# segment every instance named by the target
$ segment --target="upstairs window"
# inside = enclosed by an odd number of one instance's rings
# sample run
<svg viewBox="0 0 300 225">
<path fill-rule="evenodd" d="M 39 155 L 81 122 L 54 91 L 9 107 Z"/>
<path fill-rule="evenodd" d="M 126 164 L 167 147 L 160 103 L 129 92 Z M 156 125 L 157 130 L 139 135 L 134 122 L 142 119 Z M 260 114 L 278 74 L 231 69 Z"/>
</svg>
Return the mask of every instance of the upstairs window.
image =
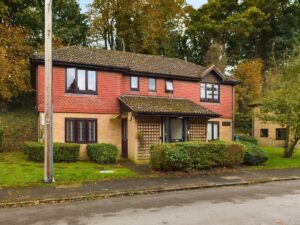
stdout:
<svg viewBox="0 0 300 225">
<path fill-rule="evenodd" d="M 203 102 L 218 102 L 220 101 L 220 97 L 219 95 L 220 91 L 220 86 L 217 84 L 205 83 L 201 83 L 201 87 L 200 100 Z"/>
<path fill-rule="evenodd" d="M 139 78 L 135 76 L 131 76 L 130 85 L 132 91 L 138 91 L 139 89 Z"/>
<path fill-rule="evenodd" d="M 173 87 L 173 81 L 171 80 L 166 80 L 166 83 L 165 92 L 173 93 L 174 88 Z"/>
<path fill-rule="evenodd" d="M 156 79 L 154 78 L 149 78 L 148 81 L 148 91 L 155 92 L 156 90 Z"/>
<path fill-rule="evenodd" d="M 97 142 L 97 123 L 96 119 L 66 119 L 65 132 L 65 141 L 68 143 L 93 143 Z"/>
<path fill-rule="evenodd" d="M 276 131 L 276 140 L 285 140 L 286 138 L 286 128 L 277 128 Z"/>
<path fill-rule="evenodd" d="M 66 73 L 66 92 L 70 93 L 89 94 L 96 94 L 97 88 L 97 80 L 96 71 L 85 70 L 81 69 L 71 68 L 67 68 Z"/>
</svg>

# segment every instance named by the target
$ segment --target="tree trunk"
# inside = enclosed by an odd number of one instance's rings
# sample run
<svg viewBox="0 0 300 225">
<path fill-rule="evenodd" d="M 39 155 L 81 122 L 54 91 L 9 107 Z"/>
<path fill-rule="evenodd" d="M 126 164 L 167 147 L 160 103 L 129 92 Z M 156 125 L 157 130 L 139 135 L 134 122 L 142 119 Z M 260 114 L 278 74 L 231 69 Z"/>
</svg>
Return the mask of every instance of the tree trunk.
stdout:
<svg viewBox="0 0 300 225">
<path fill-rule="evenodd" d="M 298 143 L 300 139 L 300 138 L 293 138 L 292 142 L 287 146 L 285 147 L 284 154 L 284 158 L 291 158 L 295 150 L 295 148 Z"/>
</svg>

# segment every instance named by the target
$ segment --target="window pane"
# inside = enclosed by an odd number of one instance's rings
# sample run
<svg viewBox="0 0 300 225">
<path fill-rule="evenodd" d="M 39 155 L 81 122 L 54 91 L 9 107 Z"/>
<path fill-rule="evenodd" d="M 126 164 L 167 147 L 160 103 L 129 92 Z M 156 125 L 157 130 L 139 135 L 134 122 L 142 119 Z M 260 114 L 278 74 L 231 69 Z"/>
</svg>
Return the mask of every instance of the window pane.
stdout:
<svg viewBox="0 0 300 225">
<path fill-rule="evenodd" d="M 219 125 L 214 123 L 213 126 L 213 138 L 214 140 L 219 139 Z"/>
<path fill-rule="evenodd" d="M 169 91 L 173 91 L 173 82 L 171 81 L 166 81 L 166 90 Z"/>
<path fill-rule="evenodd" d="M 212 123 L 208 123 L 207 132 L 207 138 L 209 141 L 213 139 L 212 134 Z"/>
<path fill-rule="evenodd" d="M 74 142 L 74 122 L 72 121 L 67 121 L 66 126 L 66 141 L 69 142 Z"/>
<path fill-rule="evenodd" d="M 132 75 L 131 80 L 131 89 L 138 89 L 138 77 L 133 77 Z"/>
<path fill-rule="evenodd" d="M 67 68 L 67 90 L 70 91 L 74 91 L 76 87 L 75 71 L 75 68 Z"/>
<path fill-rule="evenodd" d="M 213 85 L 214 91 L 214 100 L 218 101 L 219 99 L 219 86 L 217 85 Z"/>
<path fill-rule="evenodd" d="M 94 71 L 88 71 L 88 91 L 90 91 L 95 92 L 96 90 L 96 72 Z"/>
<path fill-rule="evenodd" d="M 170 136 L 171 140 L 182 140 L 183 136 L 183 123 L 182 119 L 171 119 L 170 122 Z"/>
<path fill-rule="evenodd" d="M 206 89 L 205 91 L 205 84 L 201 84 L 201 99 L 205 99 L 206 98 L 205 93 Z"/>
<path fill-rule="evenodd" d="M 84 91 L 86 90 L 86 77 L 85 75 L 86 71 L 84 70 L 78 70 L 77 74 L 78 78 L 77 76 L 78 88 L 79 90 Z"/>
<path fill-rule="evenodd" d="M 95 121 L 90 121 L 88 122 L 89 136 L 89 140 L 87 141 L 91 142 L 95 142 L 96 140 L 96 125 Z"/>
<path fill-rule="evenodd" d="M 213 97 L 213 93 L 212 84 L 208 84 L 206 85 L 207 95 L 207 99 L 212 99 Z"/>
<path fill-rule="evenodd" d="M 84 121 L 78 121 L 77 126 L 77 134 L 78 142 L 84 142 L 85 140 L 85 132 L 86 134 L 85 129 L 85 125 Z"/>
<path fill-rule="evenodd" d="M 148 83 L 149 81 L 148 85 L 149 85 L 148 89 L 151 91 L 155 91 L 156 89 L 156 79 L 152 78 L 149 78 L 149 79 Z"/>
</svg>

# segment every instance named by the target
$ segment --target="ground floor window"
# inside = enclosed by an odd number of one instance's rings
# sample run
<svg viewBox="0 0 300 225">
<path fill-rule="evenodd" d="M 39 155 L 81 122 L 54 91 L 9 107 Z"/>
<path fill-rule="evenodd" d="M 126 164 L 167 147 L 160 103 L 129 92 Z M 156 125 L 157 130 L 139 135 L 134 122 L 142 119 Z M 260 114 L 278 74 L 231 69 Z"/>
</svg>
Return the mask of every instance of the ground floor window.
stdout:
<svg viewBox="0 0 300 225">
<path fill-rule="evenodd" d="M 268 131 L 270 130 L 266 129 L 261 129 L 260 132 L 260 137 L 268 137 L 269 136 Z"/>
<path fill-rule="evenodd" d="M 208 141 L 216 140 L 219 139 L 219 123 L 217 122 L 208 122 L 207 127 L 207 137 Z"/>
<path fill-rule="evenodd" d="M 93 143 L 97 142 L 97 120 L 95 119 L 79 119 L 68 118 L 65 122 L 65 141 L 71 143 Z"/>
<path fill-rule="evenodd" d="M 286 128 L 277 128 L 276 131 L 276 140 L 285 140 L 286 138 Z"/>
<path fill-rule="evenodd" d="M 183 135 L 183 119 L 179 118 L 171 118 L 170 121 L 170 142 L 176 142 L 183 141 L 184 136 Z"/>
</svg>

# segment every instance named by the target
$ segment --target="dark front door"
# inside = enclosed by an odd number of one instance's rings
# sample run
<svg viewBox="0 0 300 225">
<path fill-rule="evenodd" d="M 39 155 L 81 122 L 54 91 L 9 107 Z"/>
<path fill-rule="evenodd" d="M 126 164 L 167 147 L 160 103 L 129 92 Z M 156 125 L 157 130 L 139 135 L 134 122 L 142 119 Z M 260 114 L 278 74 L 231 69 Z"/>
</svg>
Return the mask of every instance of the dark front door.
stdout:
<svg viewBox="0 0 300 225">
<path fill-rule="evenodd" d="M 127 119 L 122 119 L 122 157 L 124 158 L 128 158 L 128 132 Z"/>
</svg>

